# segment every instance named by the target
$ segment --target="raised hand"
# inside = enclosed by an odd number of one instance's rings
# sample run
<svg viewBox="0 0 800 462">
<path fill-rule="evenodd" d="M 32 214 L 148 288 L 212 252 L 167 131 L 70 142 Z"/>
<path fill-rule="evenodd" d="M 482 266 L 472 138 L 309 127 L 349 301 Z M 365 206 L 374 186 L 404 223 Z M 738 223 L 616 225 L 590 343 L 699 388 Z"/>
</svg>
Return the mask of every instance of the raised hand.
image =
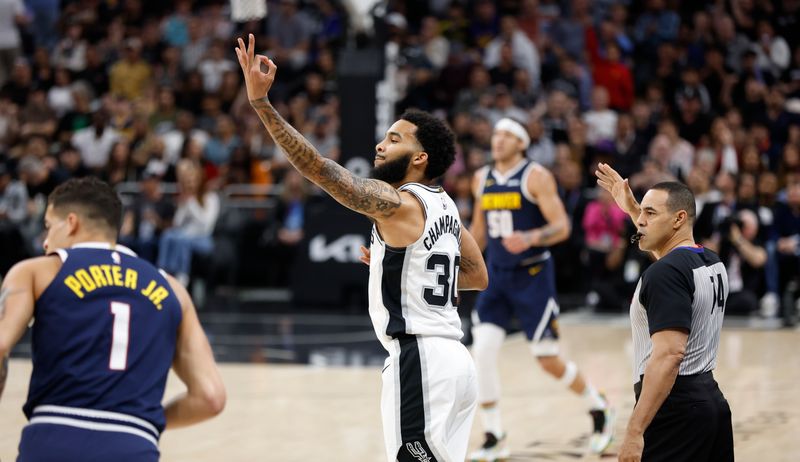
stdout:
<svg viewBox="0 0 800 462">
<path fill-rule="evenodd" d="M 619 207 L 631 216 L 638 215 L 639 211 L 639 205 L 634 196 L 628 184 L 628 179 L 623 179 L 610 165 L 603 163 L 598 163 L 598 170 L 594 171 L 598 179 L 597 184 L 610 193 Z"/>
<path fill-rule="evenodd" d="M 253 34 L 249 34 L 247 47 L 241 37 L 238 40 L 238 45 L 235 49 L 238 59 L 244 75 L 248 98 L 251 102 L 266 97 L 270 89 L 275 78 L 277 67 L 272 60 L 263 55 L 255 55 L 255 39 Z M 267 72 L 262 71 L 262 64 L 267 67 Z"/>
</svg>

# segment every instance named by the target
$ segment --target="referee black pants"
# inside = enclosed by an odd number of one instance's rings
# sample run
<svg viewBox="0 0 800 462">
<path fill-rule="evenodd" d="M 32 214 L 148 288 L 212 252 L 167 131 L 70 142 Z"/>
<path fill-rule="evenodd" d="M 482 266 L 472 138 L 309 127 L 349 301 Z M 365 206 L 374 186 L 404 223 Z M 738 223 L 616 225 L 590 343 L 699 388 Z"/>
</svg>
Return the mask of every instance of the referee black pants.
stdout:
<svg viewBox="0 0 800 462">
<path fill-rule="evenodd" d="M 643 462 L 667 461 L 672 462 L 734 462 L 732 422 L 730 408 L 711 372 L 701 374 L 688 376 L 678 376 L 674 386 L 644 434 Z M 641 381 L 634 386 L 637 403 L 641 390 Z"/>
</svg>

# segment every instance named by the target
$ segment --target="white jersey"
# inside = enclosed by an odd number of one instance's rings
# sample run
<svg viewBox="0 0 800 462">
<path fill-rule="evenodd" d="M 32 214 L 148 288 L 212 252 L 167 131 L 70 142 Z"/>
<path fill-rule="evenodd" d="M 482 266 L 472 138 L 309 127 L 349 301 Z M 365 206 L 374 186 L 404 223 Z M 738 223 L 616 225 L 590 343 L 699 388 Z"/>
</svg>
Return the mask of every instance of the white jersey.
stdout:
<svg viewBox="0 0 800 462">
<path fill-rule="evenodd" d="M 416 183 L 408 183 L 398 189 L 414 195 L 423 206 L 425 215 L 425 227 L 419 239 L 405 248 L 394 248 L 384 242 L 375 226 L 372 231 L 370 251 L 369 312 L 378 338 L 388 351 L 392 340 L 406 334 L 460 339 L 463 335 L 460 319 L 457 312 L 457 279 L 460 256 L 461 223 L 456 205 L 443 189 L 431 187 Z"/>
</svg>

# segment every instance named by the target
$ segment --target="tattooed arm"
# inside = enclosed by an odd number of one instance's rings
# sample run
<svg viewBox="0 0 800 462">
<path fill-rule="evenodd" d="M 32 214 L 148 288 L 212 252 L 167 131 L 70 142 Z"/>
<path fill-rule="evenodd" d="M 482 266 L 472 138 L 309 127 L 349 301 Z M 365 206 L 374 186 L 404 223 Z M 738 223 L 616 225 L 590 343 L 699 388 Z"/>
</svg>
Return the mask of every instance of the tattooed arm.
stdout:
<svg viewBox="0 0 800 462">
<path fill-rule="evenodd" d="M 484 290 L 488 284 L 488 272 L 480 249 L 476 241 L 466 228 L 462 228 L 461 233 L 461 255 L 458 276 L 458 290 Z"/>
<path fill-rule="evenodd" d="M 274 80 L 277 68 L 273 62 L 264 55 L 254 55 L 255 43 L 254 36 L 250 33 L 248 46 L 239 38 L 236 53 L 244 75 L 247 92 L 251 105 L 272 137 L 285 153 L 288 159 L 301 174 L 322 188 L 340 203 L 355 211 L 379 221 L 394 215 L 403 204 L 400 194 L 390 184 L 377 180 L 360 178 L 335 162 L 325 158 L 296 130 L 284 120 L 268 100 L 267 94 Z M 266 72 L 262 71 L 262 65 L 267 67 Z"/>
<path fill-rule="evenodd" d="M 379 220 L 391 217 L 402 204 L 401 196 L 397 190 L 387 183 L 379 180 L 358 177 L 334 161 L 324 158 L 300 133 L 284 120 L 266 98 L 258 99 L 250 102 L 270 134 L 285 153 L 287 158 L 302 175 L 321 187 L 337 201 L 355 211 Z"/>
</svg>

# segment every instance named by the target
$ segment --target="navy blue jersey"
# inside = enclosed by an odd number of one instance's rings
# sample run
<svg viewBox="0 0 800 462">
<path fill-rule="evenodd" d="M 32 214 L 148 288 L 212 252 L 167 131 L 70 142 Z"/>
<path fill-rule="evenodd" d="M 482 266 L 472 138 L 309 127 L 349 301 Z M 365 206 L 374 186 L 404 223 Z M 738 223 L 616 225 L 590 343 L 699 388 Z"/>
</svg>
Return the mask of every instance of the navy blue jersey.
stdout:
<svg viewBox="0 0 800 462">
<path fill-rule="evenodd" d="M 485 217 L 487 232 L 487 264 L 497 267 L 509 267 L 522 266 L 535 263 L 546 258 L 547 247 L 533 247 L 519 254 L 513 254 L 507 251 L 502 244 L 502 238 L 512 235 L 514 231 L 525 231 L 541 227 L 547 224 L 535 200 L 527 189 L 527 179 L 532 169 L 543 167 L 523 159 L 519 164 L 503 175 L 488 166 L 481 170 L 480 201 Z"/>
<path fill-rule="evenodd" d="M 55 278 L 35 303 L 32 337 L 32 354 L 33 366 L 27 402 L 22 409 L 29 419 L 37 406 L 41 409 L 55 406 L 121 413 L 145 420 L 161 431 L 166 423 L 161 403 L 168 374 L 174 355 L 178 328 L 182 317 L 181 307 L 167 280 L 159 270 L 124 247 L 91 243 L 57 251 L 64 263 Z"/>
</svg>

